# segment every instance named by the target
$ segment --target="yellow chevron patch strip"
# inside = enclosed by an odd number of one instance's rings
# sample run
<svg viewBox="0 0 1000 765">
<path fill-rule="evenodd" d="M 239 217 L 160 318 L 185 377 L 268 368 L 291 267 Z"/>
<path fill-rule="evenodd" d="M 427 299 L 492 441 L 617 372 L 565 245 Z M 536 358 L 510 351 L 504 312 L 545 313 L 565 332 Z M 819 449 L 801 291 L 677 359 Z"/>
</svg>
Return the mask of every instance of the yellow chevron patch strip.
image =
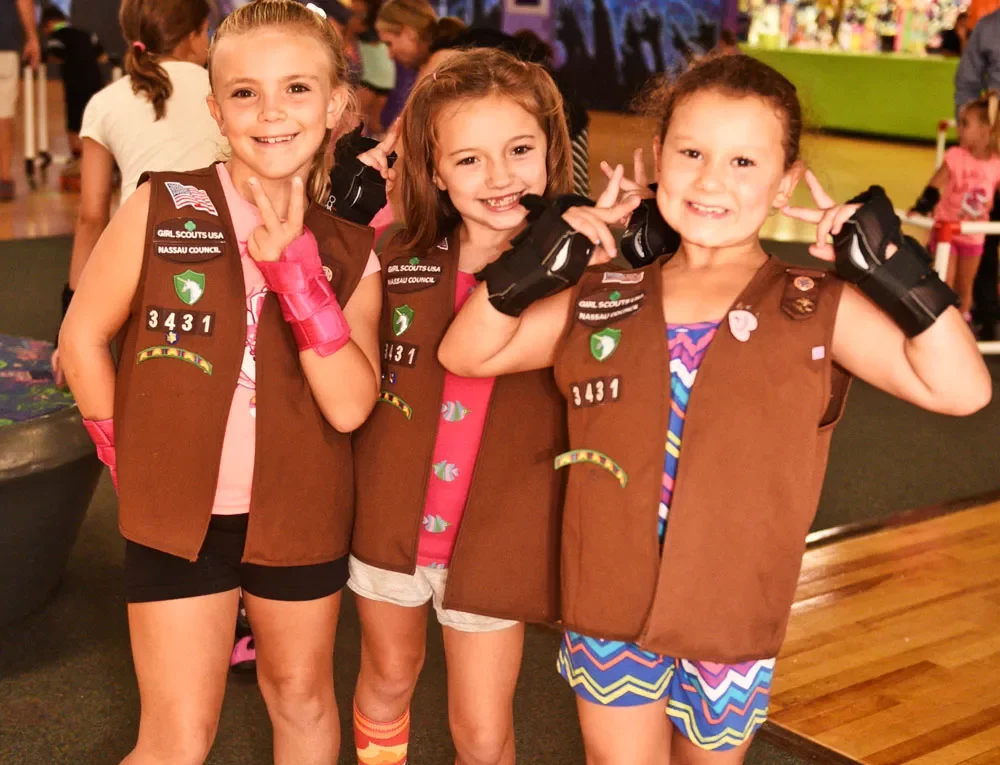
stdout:
<svg viewBox="0 0 1000 765">
<path fill-rule="evenodd" d="M 606 470 L 614 475 L 623 489 L 627 483 L 627 474 L 617 463 L 606 455 L 597 451 L 582 449 L 577 449 L 560 454 L 556 457 L 554 463 L 554 469 L 557 469 L 582 462 L 596 465 Z"/>
<path fill-rule="evenodd" d="M 400 410 L 405 415 L 408 420 L 412 417 L 412 408 L 398 396 L 388 391 L 383 390 L 379 394 L 377 402 L 386 403 Z"/>
<path fill-rule="evenodd" d="M 187 362 L 196 366 L 208 375 L 212 375 L 213 367 L 212 363 L 195 353 L 173 346 L 152 346 L 138 352 L 136 360 L 137 365 L 149 360 L 158 358 L 175 359 Z"/>
</svg>

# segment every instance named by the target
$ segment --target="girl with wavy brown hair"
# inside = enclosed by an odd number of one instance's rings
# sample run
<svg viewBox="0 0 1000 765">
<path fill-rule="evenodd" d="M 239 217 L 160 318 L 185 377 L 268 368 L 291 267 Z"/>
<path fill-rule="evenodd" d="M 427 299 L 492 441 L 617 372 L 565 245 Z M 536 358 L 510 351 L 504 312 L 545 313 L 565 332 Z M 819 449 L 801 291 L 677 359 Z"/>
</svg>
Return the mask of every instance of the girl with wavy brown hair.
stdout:
<svg viewBox="0 0 1000 765">
<path fill-rule="evenodd" d="M 382 253 L 384 294 L 381 332 L 383 371 L 380 404 L 355 436 L 356 511 L 348 587 L 354 591 L 362 627 L 361 665 L 355 696 L 354 724 L 358 763 L 387 765 L 406 762 L 410 728 L 409 705 L 424 659 L 427 620 L 431 604 L 442 627 L 448 672 L 449 720 L 458 763 L 506 764 L 514 763 L 513 695 L 520 667 L 525 622 L 545 622 L 557 616 L 557 549 L 561 480 L 549 467 L 566 432 L 549 373 L 474 380 L 447 374 L 437 360 L 437 345 L 454 315 L 475 286 L 478 272 L 499 258 L 526 224 L 529 211 L 520 203 L 528 195 L 550 201 L 571 191 L 569 143 L 560 93 L 544 68 L 493 49 L 457 53 L 414 88 L 400 121 L 401 160 L 397 165 L 404 225 Z M 364 157 L 389 176 L 384 144 Z M 517 424 L 530 416 L 531 427 Z"/>
</svg>

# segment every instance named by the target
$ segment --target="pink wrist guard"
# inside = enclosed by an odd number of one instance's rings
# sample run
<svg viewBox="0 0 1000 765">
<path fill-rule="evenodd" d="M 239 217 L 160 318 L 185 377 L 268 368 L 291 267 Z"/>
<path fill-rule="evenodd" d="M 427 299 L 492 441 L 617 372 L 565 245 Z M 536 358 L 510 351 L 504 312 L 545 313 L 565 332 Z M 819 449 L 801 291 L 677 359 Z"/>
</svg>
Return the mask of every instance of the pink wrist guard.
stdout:
<svg viewBox="0 0 1000 765">
<path fill-rule="evenodd" d="M 89 420 L 84 418 L 82 422 L 88 434 L 97 447 L 97 455 L 100 461 L 110 469 L 111 475 L 116 491 L 118 488 L 116 454 L 114 443 L 114 433 L 113 418 L 96 421 Z"/>
<path fill-rule="evenodd" d="M 350 340 L 350 330 L 336 297 L 323 273 L 316 240 L 307 228 L 284 251 L 277 262 L 261 262 L 257 264 L 269 289 L 277 295 L 285 319 L 290 325 L 300 351 L 312 349 L 322 356 L 329 356 L 341 348 Z"/>
</svg>

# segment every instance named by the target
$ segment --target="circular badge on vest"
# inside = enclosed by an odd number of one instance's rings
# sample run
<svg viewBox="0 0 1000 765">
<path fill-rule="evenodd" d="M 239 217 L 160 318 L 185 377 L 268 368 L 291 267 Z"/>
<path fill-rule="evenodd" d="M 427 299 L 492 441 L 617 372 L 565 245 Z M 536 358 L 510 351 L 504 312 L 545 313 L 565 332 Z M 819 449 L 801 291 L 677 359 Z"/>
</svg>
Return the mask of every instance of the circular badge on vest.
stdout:
<svg viewBox="0 0 1000 765">
<path fill-rule="evenodd" d="M 603 327 L 630 317 L 640 310 L 645 301 L 646 292 L 642 290 L 614 288 L 602 288 L 578 299 L 576 305 L 576 320 L 584 325 L 592 327 Z"/>
<path fill-rule="evenodd" d="M 333 272 L 331 268 L 327 265 L 323 265 L 322 268 L 325 277 L 328 282 L 331 282 L 333 278 Z"/>
<path fill-rule="evenodd" d="M 421 258 L 410 256 L 402 256 L 392 260 L 386 268 L 386 289 L 393 293 L 410 293 L 420 291 L 436 285 L 442 278 L 443 268 L 440 264 L 426 258 Z"/>
<path fill-rule="evenodd" d="M 799 276 L 794 279 L 793 283 L 796 288 L 801 291 L 806 292 L 811 290 L 815 287 L 815 283 L 813 279 L 807 276 Z"/>
</svg>

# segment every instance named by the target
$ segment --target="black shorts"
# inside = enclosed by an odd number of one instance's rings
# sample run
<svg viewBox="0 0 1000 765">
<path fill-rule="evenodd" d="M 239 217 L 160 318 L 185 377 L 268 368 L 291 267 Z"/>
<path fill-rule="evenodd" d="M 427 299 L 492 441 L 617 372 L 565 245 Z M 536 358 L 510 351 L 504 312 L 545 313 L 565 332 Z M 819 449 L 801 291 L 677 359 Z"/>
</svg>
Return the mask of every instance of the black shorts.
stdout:
<svg viewBox="0 0 1000 765">
<path fill-rule="evenodd" d="M 213 515 L 199 557 L 195 562 L 126 540 L 125 561 L 125 579 L 126 601 L 130 603 L 152 602 L 207 595 L 241 588 L 250 594 L 265 599 L 280 601 L 304 601 L 322 598 L 340 591 L 348 580 L 348 555 L 326 563 L 295 566 L 266 566 L 241 562 L 247 532 L 248 514 L 235 515 Z"/>
</svg>

